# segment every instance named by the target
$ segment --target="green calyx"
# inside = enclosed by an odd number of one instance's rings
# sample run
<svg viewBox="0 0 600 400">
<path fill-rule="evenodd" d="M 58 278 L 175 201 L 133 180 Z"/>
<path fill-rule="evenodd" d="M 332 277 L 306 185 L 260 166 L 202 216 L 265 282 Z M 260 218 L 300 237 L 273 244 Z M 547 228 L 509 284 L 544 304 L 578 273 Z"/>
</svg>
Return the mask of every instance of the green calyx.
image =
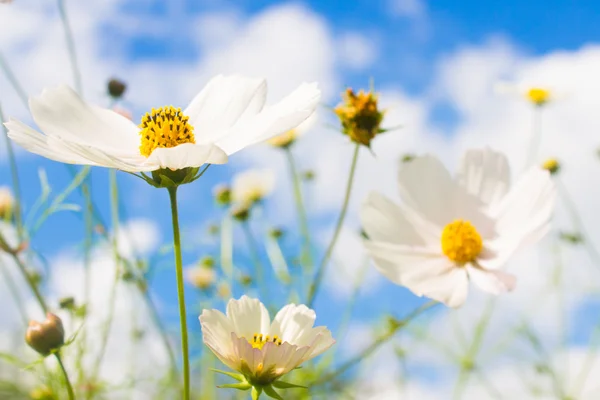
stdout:
<svg viewBox="0 0 600 400">
<path fill-rule="evenodd" d="M 258 400 L 263 393 L 269 397 L 278 400 L 283 400 L 283 397 L 274 389 L 291 389 L 298 388 L 307 389 L 307 387 L 287 382 L 277 380 L 267 384 L 252 383 L 242 374 L 224 371 L 216 369 L 210 369 L 213 371 L 230 377 L 237 381 L 237 383 L 227 384 L 216 386 L 219 388 L 224 388 L 235 389 L 244 391 L 251 390 L 252 400 Z"/>
<path fill-rule="evenodd" d="M 184 184 L 190 183 L 198 179 L 208 167 L 207 165 L 201 172 L 199 167 L 189 167 L 176 170 L 172 170 L 165 168 L 159 169 L 151 172 L 151 175 L 141 172 L 141 177 L 149 184 L 157 188 L 174 188 Z"/>
</svg>

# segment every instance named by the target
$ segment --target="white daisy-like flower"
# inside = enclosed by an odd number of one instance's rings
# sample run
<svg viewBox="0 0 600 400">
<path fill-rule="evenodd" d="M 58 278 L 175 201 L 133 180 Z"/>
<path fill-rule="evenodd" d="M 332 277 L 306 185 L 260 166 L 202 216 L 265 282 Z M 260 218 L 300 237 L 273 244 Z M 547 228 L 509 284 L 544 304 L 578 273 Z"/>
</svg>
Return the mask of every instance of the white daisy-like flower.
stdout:
<svg viewBox="0 0 600 400">
<path fill-rule="evenodd" d="M 88 105 L 70 87 L 64 86 L 44 91 L 40 96 L 30 99 L 30 109 L 34 120 L 44 134 L 38 132 L 14 119 L 5 124 L 9 131 L 9 136 L 27 150 L 59 162 L 109 167 L 131 172 L 153 171 L 160 169 L 175 170 L 200 166 L 207 163 L 218 164 L 226 163 L 230 155 L 248 146 L 265 140 L 294 128 L 313 114 L 320 98 L 320 93 L 316 83 L 302 85 L 279 102 L 265 107 L 267 85 L 265 79 L 255 79 L 239 76 L 219 76 L 212 79 L 184 110 L 170 106 L 153 109 L 144 115 L 139 126 L 117 112 Z"/>
<path fill-rule="evenodd" d="M 495 91 L 501 94 L 507 94 L 519 96 L 526 100 L 535 106 L 542 106 L 562 96 L 557 95 L 557 90 L 549 85 L 526 83 L 519 83 L 499 82 L 494 87 Z"/>
<path fill-rule="evenodd" d="M 232 299 L 227 303 L 226 315 L 217 310 L 204 310 L 200 318 L 204 342 L 221 361 L 230 368 L 241 373 L 252 386 L 268 386 L 304 362 L 321 354 L 335 343 L 330 331 L 324 326 L 314 327 L 316 316 L 315 312 L 304 305 L 289 304 L 282 308 L 272 322 L 266 307 L 258 300 L 243 296 L 238 300 Z"/>
<path fill-rule="evenodd" d="M 275 185 L 275 175 L 273 171 L 269 169 L 253 169 L 239 173 L 235 175 L 232 182 L 231 193 L 232 200 L 239 204 L 251 204 L 260 201 L 273 192 Z"/>
<path fill-rule="evenodd" d="M 197 265 L 186 268 L 185 273 L 186 278 L 189 283 L 195 287 L 199 289 L 205 290 L 209 288 L 216 282 L 217 276 L 215 269 L 207 266 L 200 265 Z"/>
<path fill-rule="evenodd" d="M 293 144 L 299 137 L 303 135 L 308 131 L 315 125 L 317 118 L 317 114 L 315 113 L 310 117 L 296 127 L 272 138 L 267 141 L 267 143 L 275 147 L 287 148 Z"/>
<path fill-rule="evenodd" d="M 515 288 L 516 278 L 500 269 L 517 250 L 538 240 L 549 230 L 549 222 L 554 208 L 555 188 L 548 171 L 535 166 L 522 176 L 509 192 L 509 167 L 506 158 L 501 154 L 486 149 L 467 151 L 457 175 L 454 179 L 440 161 L 432 156 L 418 157 L 403 166 L 399 174 L 400 195 L 403 201 L 399 206 L 380 194 L 372 192 L 361 208 L 361 221 L 369 239 L 364 243 L 375 262 L 376 268 L 391 281 L 408 288 L 417 295 L 430 297 L 451 307 L 459 307 L 467 298 L 469 281 L 485 291 L 496 295 Z"/>
</svg>

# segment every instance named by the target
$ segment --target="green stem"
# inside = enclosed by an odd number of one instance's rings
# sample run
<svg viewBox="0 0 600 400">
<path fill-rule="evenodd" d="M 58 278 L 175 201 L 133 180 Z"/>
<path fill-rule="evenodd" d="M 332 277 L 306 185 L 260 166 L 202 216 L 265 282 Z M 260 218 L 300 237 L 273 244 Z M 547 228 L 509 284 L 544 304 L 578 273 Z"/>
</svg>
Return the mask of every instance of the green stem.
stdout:
<svg viewBox="0 0 600 400">
<path fill-rule="evenodd" d="M 355 174 L 360 147 L 360 144 L 356 144 L 352 160 L 342 208 L 339 216 L 337 222 L 332 239 L 319 266 L 315 277 L 309 289 L 307 305 L 311 308 L 323 279 L 328 262 L 331 257 L 342 227 L 346 215 Z"/>
<path fill-rule="evenodd" d="M 8 136 L 8 133 L 4 125 L 5 120 L 1 103 L 0 105 L 0 125 L 2 128 L 4 133 L 11 172 L 13 187 L 15 198 L 14 212 L 17 231 L 19 239 L 23 240 L 24 233 L 23 228 L 21 195 L 19 178 L 17 164 L 12 142 Z"/>
<path fill-rule="evenodd" d="M 28 285 L 35 297 L 39 305 L 43 311 L 45 315 L 49 310 L 47 304 L 38 288 L 37 283 L 32 279 L 25 266 L 16 253 L 10 253 L 13 259 L 17 265 Z"/>
<path fill-rule="evenodd" d="M 12 296 L 23 321 L 24 326 L 27 327 L 29 320 L 25 307 L 24 308 L 25 303 L 22 298 L 19 292 L 17 285 L 4 262 L 0 262 L 0 269 L 2 272 L 2 277 Z"/>
<path fill-rule="evenodd" d="M 264 267 L 261 262 L 258 248 L 258 244 L 254 237 L 248 221 L 247 220 L 242 222 L 242 226 L 253 260 L 255 267 L 255 274 L 257 281 L 258 288 L 263 292 L 262 295 L 266 297 L 268 293 L 264 276 Z"/>
<path fill-rule="evenodd" d="M 298 216 L 298 220 L 301 234 L 303 238 L 303 247 L 304 247 L 302 260 L 306 265 L 306 273 L 311 274 L 314 267 L 314 263 L 312 255 L 310 233 L 307 216 L 303 201 L 300 180 L 295 161 L 290 147 L 286 147 L 285 150 L 288 163 L 293 184 L 295 202 Z"/>
<path fill-rule="evenodd" d="M 69 400 L 75 400 L 75 395 L 67 372 L 62 361 L 60 354 L 57 352 L 58 353 L 54 353 L 64 377 L 66 387 L 67 387 L 68 394 L 69 396 Z"/>
<path fill-rule="evenodd" d="M 384 344 L 388 342 L 399 330 L 405 327 L 414 319 L 424 312 L 438 304 L 438 302 L 432 300 L 420 306 L 414 310 L 407 316 L 395 324 L 393 328 L 378 338 L 360 353 L 344 363 L 331 373 L 326 375 L 314 382 L 312 386 L 324 384 L 336 378 L 358 363 L 362 362 Z"/>
<path fill-rule="evenodd" d="M 532 133 L 531 141 L 530 141 L 525 169 L 529 168 L 535 164 L 541 143 L 542 136 L 541 117 L 542 113 L 541 110 L 542 106 L 535 106 L 533 110 Z"/>
<path fill-rule="evenodd" d="M 9 82 L 17 94 L 26 109 L 29 109 L 28 101 L 28 97 L 25 91 L 6 61 L 3 55 L 0 53 L 0 69 L 3 71 L 6 78 Z"/>
<path fill-rule="evenodd" d="M 185 298 L 184 289 L 184 282 L 182 261 L 180 235 L 177 201 L 177 187 L 170 187 L 168 190 L 170 198 L 172 218 L 175 259 L 177 283 L 179 308 L 180 316 L 181 338 L 181 342 L 183 361 L 184 387 L 184 400 L 190 400 L 190 381 L 189 360 L 188 339 Z"/>
<path fill-rule="evenodd" d="M 78 65 L 75 46 L 74 37 L 67 14 L 65 5 L 63 0 L 58 0 L 57 3 L 61 19 L 65 33 L 65 37 L 67 45 L 72 72 L 76 91 L 81 95 L 82 93 L 82 85 L 81 74 Z"/>
<path fill-rule="evenodd" d="M 105 354 L 109 336 L 111 329 L 115 310 L 117 289 L 121 274 L 121 258 L 118 249 L 118 241 L 117 237 L 119 229 L 119 207 L 117 179 L 116 174 L 116 170 L 110 168 L 109 173 L 110 199 L 112 227 L 113 234 L 111 240 L 112 247 L 115 266 L 115 274 L 112 286 L 109 295 L 108 315 L 103 328 L 100 344 L 100 351 L 91 376 L 95 377 L 98 373 Z"/>
</svg>

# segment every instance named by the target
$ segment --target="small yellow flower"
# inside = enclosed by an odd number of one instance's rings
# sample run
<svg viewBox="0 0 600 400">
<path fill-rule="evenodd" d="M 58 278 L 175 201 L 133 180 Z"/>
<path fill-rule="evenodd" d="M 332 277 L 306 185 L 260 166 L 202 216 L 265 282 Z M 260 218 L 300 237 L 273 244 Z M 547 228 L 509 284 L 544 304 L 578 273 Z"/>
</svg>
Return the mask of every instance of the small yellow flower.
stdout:
<svg viewBox="0 0 600 400">
<path fill-rule="evenodd" d="M 384 112 L 378 109 L 378 98 L 376 94 L 372 92 L 365 92 L 361 89 L 357 94 L 349 87 L 343 95 L 343 103 L 334 109 L 334 111 L 340 120 L 343 129 L 343 133 L 349 136 L 352 141 L 369 147 L 371 141 L 375 136 L 383 131 L 380 126 L 383 119 Z"/>
<path fill-rule="evenodd" d="M 34 389 L 29 393 L 29 397 L 33 400 L 55 400 L 56 398 L 51 390 L 47 387 L 43 386 L 44 387 L 39 387 Z"/>
<path fill-rule="evenodd" d="M 313 127 L 316 121 L 316 113 L 311 116 L 295 128 L 290 130 L 267 141 L 267 143 L 275 147 L 284 148 L 284 149 L 289 147 L 296 142 L 297 139 L 304 134 Z"/>
<path fill-rule="evenodd" d="M 217 277 L 214 269 L 205 265 L 201 265 L 197 266 L 191 267 L 186 270 L 186 277 L 189 283 L 198 289 L 205 290 L 211 287 L 215 282 Z"/>
<path fill-rule="evenodd" d="M 542 167 L 544 169 L 548 171 L 553 175 L 559 172 L 561 166 L 558 160 L 554 158 L 550 158 L 543 162 Z"/>
</svg>

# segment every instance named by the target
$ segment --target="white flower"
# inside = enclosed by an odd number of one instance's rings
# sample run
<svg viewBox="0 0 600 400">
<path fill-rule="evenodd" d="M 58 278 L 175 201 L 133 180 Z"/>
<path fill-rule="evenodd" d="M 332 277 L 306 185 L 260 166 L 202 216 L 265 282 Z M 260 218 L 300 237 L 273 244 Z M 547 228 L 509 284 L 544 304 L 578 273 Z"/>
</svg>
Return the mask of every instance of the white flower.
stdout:
<svg viewBox="0 0 600 400">
<path fill-rule="evenodd" d="M 267 143 L 273 146 L 285 148 L 288 147 L 296 141 L 299 137 L 303 135 L 308 131 L 316 124 L 317 114 L 314 114 L 296 127 L 283 133 L 268 140 Z"/>
<path fill-rule="evenodd" d="M 268 169 L 252 169 L 236 174 L 233 179 L 231 190 L 232 201 L 241 204 L 251 204 L 260 201 L 273 192 L 275 184 L 275 176 L 273 171 Z"/>
<path fill-rule="evenodd" d="M 190 284 L 199 289 L 206 289 L 210 287 L 215 283 L 217 276 L 214 268 L 209 267 L 200 265 L 202 266 L 194 266 L 186 268 L 186 278 Z"/>
<path fill-rule="evenodd" d="M 505 157 L 488 149 L 467 151 L 458 174 L 454 179 L 438 159 L 430 156 L 419 157 L 404 165 L 399 174 L 400 193 L 403 203 L 399 206 L 377 193 L 372 193 L 363 205 L 361 211 L 362 224 L 369 238 L 364 242 L 379 271 L 393 282 L 407 287 L 417 295 L 430 297 L 451 307 L 458 307 L 466 301 L 469 280 L 486 292 L 498 294 L 514 289 L 515 277 L 499 270 L 515 251 L 538 240 L 548 231 L 555 198 L 555 188 L 548 172 L 536 166 L 526 173 L 509 192 L 509 167 Z"/>
<path fill-rule="evenodd" d="M 227 304 L 226 315 L 217 310 L 204 310 L 200 318 L 204 342 L 222 362 L 230 368 L 243 374 L 251 385 L 269 385 L 304 362 L 321 354 L 335 343 L 330 331 L 325 327 L 313 327 L 316 317 L 315 312 L 303 305 L 289 304 L 282 308 L 271 322 L 267 308 L 258 300 L 243 296 L 238 300 L 232 299 Z"/>
<path fill-rule="evenodd" d="M 502 94 L 510 94 L 519 96 L 536 106 L 541 106 L 553 101 L 558 97 L 556 89 L 546 85 L 522 83 L 516 83 L 500 82 L 495 85 L 495 91 Z"/>
<path fill-rule="evenodd" d="M 131 172 L 150 171 L 165 168 L 173 170 L 200 166 L 206 163 L 218 164 L 227 162 L 228 156 L 248 146 L 268 139 L 296 127 L 313 113 L 320 98 L 320 92 L 315 83 L 302 85 L 278 103 L 265 107 L 267 88 L 265 79 L 254 79 L 238 76 L 218 76 L 212 79 L 183 111 L 169 106 L 153 109 L 143 117 L 139 127 L 119 113 L 86 104 L 73 90 L 66 86 L 44 91 L 40 96 L 30 99 L 30 107 L 33 118 L 44 134 L 37 132 L 19 121 L 13 120 L 6 123 L 11 138 L 29 151 L 60 162 L 109 167 Z"/>
</svg>

